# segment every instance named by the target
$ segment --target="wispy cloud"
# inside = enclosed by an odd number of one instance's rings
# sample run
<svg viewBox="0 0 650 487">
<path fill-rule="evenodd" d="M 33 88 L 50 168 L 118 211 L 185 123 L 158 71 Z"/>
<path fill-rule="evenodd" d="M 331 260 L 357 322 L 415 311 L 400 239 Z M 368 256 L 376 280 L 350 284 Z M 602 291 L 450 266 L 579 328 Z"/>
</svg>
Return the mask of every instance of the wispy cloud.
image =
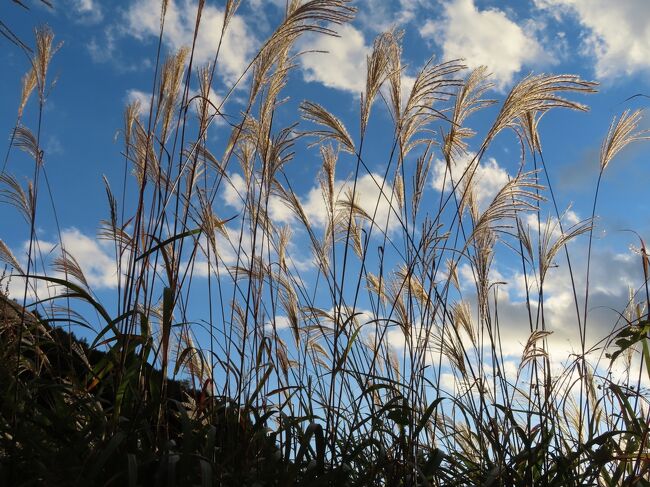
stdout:
<svg viewBox="0 0 650 487">
<path fill-rule="evenodd" d="M 104 18 L 104 13 L 102 8 L 97 0 L 66 0 L 70 7 L 69 14 L 78 22 L 90 24 L 95 24 L 101 22 Z"/>
<path fill-rule="evenodd" d="M 101 63 L 113 60 L 116 54 L 117 48 L 117 41 L 119 36 L 118 29 L 115 25 L 107 25 L 100 34 L 91 38 L 87 45 L 88 52 L 94 62 Z"/>
<path fill-rule="evenodd" d="M 64 152 L 64 148 L 62 143 L 58 136 L 52 135 L 47 136 L 47 141 L 45 145 L 45 154 L 48 155 L 62 154 Z"/>
<path fill-rule="evenodd" d="M 401 0 L 388 2 L 384 0 L 361 0 L 359 4 L 358 20 L 365 28 L 374 32 L 382 32 L 394 27 L 398 28 L 403 27 L 410 22 L 416 19 L 417 12 L 422 0 Z"/>
</svg>

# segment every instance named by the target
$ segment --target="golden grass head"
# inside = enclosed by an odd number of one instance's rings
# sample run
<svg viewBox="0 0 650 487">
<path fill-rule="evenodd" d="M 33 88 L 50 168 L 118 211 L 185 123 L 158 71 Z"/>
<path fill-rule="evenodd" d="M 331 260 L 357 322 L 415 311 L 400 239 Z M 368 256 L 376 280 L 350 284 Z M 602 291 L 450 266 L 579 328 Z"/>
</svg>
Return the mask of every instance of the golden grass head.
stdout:
<svg viewBox="0 0 650 487">
<path fill-rule="evenodd" d="M 53 56 L 60 49 L 62 43 L 53 46 L 54 34 L 48 25 L 38 27 L 35 31 L 36 43 L 36 51 L 32 62 L 38 88 L 39 96 L 41 103 L 45 101 L 47 76 L 49 66 Z"/>
<path fill-rule="evenodd" d="M 638 109 L 631 113 L 628 109 L 618 117 L 613 119 L 606 137 L 601 147 L 600 158 L 600 171 L 603 172 L 607 167 L 613 158 L 624 148 L 631 143 L 642 140 L 648 140 L 648 130 L 637 130 L 642 117 L 642 110 Z"/>
<path fill-rule="evenodd" d="M 36 72 L 33 66 L 22 78 L 22 85 L 21 98 L 18 111 L 18 118 L 22 117 L 24 109 L 25 108 L 31 94 L 36 86 L 37 83 Z"/>
</svg>

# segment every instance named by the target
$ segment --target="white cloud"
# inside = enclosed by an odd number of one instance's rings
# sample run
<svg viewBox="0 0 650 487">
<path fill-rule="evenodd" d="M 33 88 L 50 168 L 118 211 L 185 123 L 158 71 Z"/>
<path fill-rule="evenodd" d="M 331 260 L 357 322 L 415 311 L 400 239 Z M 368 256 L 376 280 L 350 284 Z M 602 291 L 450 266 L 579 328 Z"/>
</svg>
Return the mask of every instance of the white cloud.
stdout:
<svg viewBox="0 0 650 487">
<path fill-rule="evenodd" d="M 378 226 L 383 230 L 388 222 L 388 230 L 394 230 L 399 224 L 395 214 L 395 210 L 391 209 L 391 202 L 392 186 L 386 182 L 383 188 L 383 195 L 380 189 L 383 179 L 381 175 L 374 173 L 359 177 L 356 187 L 356 196 L 358 205 L 371 217 L 375 214 L 375 220 Z M 305 196 L 300 198 L 303 208 L 312 225 L 324 229 L 328 223 L 328 216 L 321 186 L 317 183 Z M 238 210 L 242 210 L 246 193 L 246 186 L 244 178 L 237 173 L 230 173 L 229 182 L 225 182 L 220 196 L 227 205 Z M 293 211 L 280 197 L 273 195 L 269 199 L 269 216 L 276 224 L 280 223 L 289 224 L 294 223 L 296 219 Z M 341 201 L 347 197 L 347 193 L 353 190 L 353 182 L 346 180 L 336 180 L 334 184 L 335 200 Z M 396 210 L 397 206 L 394 196 L 392 205 Z"/>
<path fill-rule="evenodd" d="M 563 216 L 565 221 L 570 225 L 574 225 L 580 222 L 581 220 L 577 213 L 574 211 L 570 209 L 565 212 Z"/>
<path fill-rule="evenodd" d="M 620 254 L 600 248 L 593 256 L 595 262 L 604 263 L 598 269 L 592 267 L 586 349 L 604 344 L 600 340 L 607 337 L 617 325 L 619 315 L 615 310 L 623 311 L 627 302 L 627 285 L 633 282 L 643 282 L 637 263 L 629 261 L 634 258 L 628 253 Z M 546 350 L 549 355 L 553 375 L 566 374 L 568 366 L 580 352 L 579 328 L 571 283 L 566 263 L 560 262 L 560 266 L 550 270 L 544 289 L 544 320 L 546 329 L 552 333 L 546 339 Z M 500 281 L 510 281 L 510 285 L 500 285 L 498 293 L 498 348 L 504 359 L 505 375 L 510 381 L 518 376 L 519 366 L 526 343 L 530 337 L 529 315 L 524 298 L 523 275 L 515 272 L 505 279 L 494 267 L 494 277 Z M 469 267 L 465 265 L 459 269 L 464 299 L 469 305 L 474 326 L 478 327 L 476 294 L 472 291 L 474 279 Z M 581 315 L 584 302 L 584 243 L 573 254 L 573 267 Z M 605 373 L 609 363 L 601 348 L 595 348 L 587 356 L 588 363 Z M 490 376 L 492 369 L 490 363 L 480 362 L 466 334 L 462 333 L 461 338 L 475 367 L 481 368 Z M 534 279 L 528 279 L 531 293 L 531 312 L 534 329 L 538 310 L 537 292 Z M 400 351 L 404 343 L 403 335 L 397 330 L 388 339 Z M 451 391 L 454 385 L 453 376 L 448 374 L 444 380 L 446 389 Z M 492 326 L 496 325 L 494 306 L 491 301 Z M 620 363 L 612 369 L 622 377 Z M 442 356 L 443 371 L 450 362 Z M 484 345 L 488 350 L 491 346 L 486 335 Z M 437 359 L 437 354 L 432 352 L 431 357 Z"/>
<path fill-rule="evenodd" d="M 628 298 L 628 289 L 636 283 L 643 282 L 638 263 L 630 253 L 618 253 L 603 249 L 598 249 L 593 252 L 589 290 L 587 348 L 591 347 L 610 334 L 619 319 L 617 312 L 625 308 Z M 576 308 L 570 273 L 563 252 L 555 258 L 557 266 L 548 271 L 544 284 L 544 311 L 546 328 L 554 333 L 548 339 L 553 359 L 558 362 L 566 359 L 569 353 L 578 351 L 580 347 Z M 502 279 L 511 283 L 499 293 L 499 312 L 500 330 L 505 355 L 515 355 L 520 353 L 528 335 L 528 313 L 526 309 L 524 275 L 518 271 Z M 586 250 L 584 241 L 577 240 L 570 251 L 579 309 L 583 314 L 585 288 Z M 533 320 L 537 317 L 538 298 L 537 281 L 529 274 L 528 280 Z"/>
<path fill-rule="evenodd" d="M 28 302 L 38 299 L 38 296 L 42 297 L 57 294 L 61 291 L 54 286 L 46 283 L 45 281 L 32 279 L 28 284 L 27 295 Z M 9 297 L 21 303 L 25 295 L 25 280 L 17 274 L 12 274 L 9 279 L 8 284 L 8 293 Z M 56 245 L 50 242 L 42 240 L 36 240 L 33 251 L 46 258 L 55 250 Z M 25 273 L 27 266 L 29 246 L 29 241 L 23 243 L 19 251 L 14 251 L 13 253 Z M 32 268 L 29 274 L 35 274 L 38 272 Z M 3 289 L 7 284 L 4 280 L 2 283 Z"/>
<path fill-rule="evenodd" d="M 272 333 L 275 331 L 280 332 L 287 329 L 291 328 L 291 322 L 287 316 L 279 315 L 275 315 L 271 321 L 267 321 L 264 326 L 266 333 Z"/>
<path fill-rule="evenodd" d="M 241 16 L 235 15 L 230 21 L 219 54 L 219 68 L 217 72 L 224 82 L 229 85 L 235 82 L 244 71 L 252 59 L 257 42 L 256 38 Z M 196 19 L 197 3 L 192 0 L 170 0 L 165 19 L 165 28 L 164 41 L 169 48 L 175 49 L 192 46 L 194 28 Z M 203 10 L 194 55 L 195 64 L 203 64 L 213 60 L 218 48 L 223 23 L 224 11 L 207 3 Z M 159 36 L 160 29 L 160 0 L 135 0 L 126 12 L 126 33 L 141 39 Z"/>
<path fill-rule="evenodd" d="M 239 209 L 243 208 L 245 195 L 246 195 L 246 183 L 243 177 L 237 173 L 230 173 L 228 179 L 223 181 L 223 191 L 220 193 L 222 198 L 227 205 L 239 210 Z"/>
<path fill-rule="evenodd" d="M 487 161 L 481 162 L 477 167 L 474 173 L 473 180 L 475 192 L 479 207 L 482 210 L 491 202 L 498 192 L 508 181 L 509 177 L 507 171 L 500 166 L 495 158 L 488 158 Z M 452 187 L 449 171 L 444 160 L 436 160 L 432 168 L 432 185 L 435 190 L 440 191 L 449 191 Z M 463 184 L 457 184 L 476 155 L 473 153 L 468 153 L 466 157 L 451 165 L 451 177 L 458 190 L 463 187 Z M 470 174 L 469 170 L 464 178 L 465 181 Z"/>
<path fill-rule="evenodd" d="M 225 123 L 222 117 L 218 115 L 216 108 L 220 107 L 223 100 L 221 96 L 216 93 L 214 89 L 210 86 L 207 98 L 210 103 L 207 105 L 207 113 L 208 117 L 213 117 L 214 123 L 219 124 Z M 189 99 L 194 99 L 192 103 L 193 103 L 197 116 L 200 116 L 201 105 L 203 101 L 201 97 L 201 92 L 197 90 L 190 90 L 189 95 Z"/>
<path fill-rule="evenodd" d="M 253 9 L 257 10 L 263 8 L 266 4 L 270 4 L 278 8 L 282 8 L 284 10 L 286 6 L 286 0 L 250 0 L 250 4 Z"/>
<path fill-rule="evenodd" d="M 320 83 L 330 88 L 346 91 L 358 96 L 365 91 L 367 58 L 372 52 L 372 46 L 366 42 L 364 32 L 350 24 L 345 24 L 336 28 L 339 37 L 307 34 L 298 46 L 301 52 L 300 63 L 305 81 Z M 394 4 L 380 0 L 366 0 L 366 5 L 359 8 L 358 19 L 366 31 L 385 32 L 396 26 L 410 22 L 415 18 L 416 8 L 422 0 L 401 0 Z M 402 74 L 402 99 L 407 100 L 415 81 L 415 77 L 407 75 L 405 70 Z"/>
<path fill-rule="evenodd" d="M 223 230 L 226 235 L 218 231 L 215 234 L 216 244 L 218 252 L 218 264 L 215 260 L 214 250 L 211 248 L 210 255 L 211 261 L 207 262 L 207 243 L 204 236 L 200 236 L 200 244 L 201 252 L 193 263 L 192 270 L 193 275 L 197 277 L 206 277 L 217 272 L 224 273 L 223 265 L 232 266 L 238 263 L 245 266 L 249 260 L 251 246 L 250 243 L 250 233 L 245 231 L 242 237 L 241 246 L 238 251 L 240 230 L 233 227 L 224 227 Z M 187 267 L 188 262 L 184 262 L 182 267 Z"/>
<path fill-rule="evenodd" d="M 357 203 L 362 210 L 371 217 L 374 216 L 376 227 L 373 234 L 378 235 L 387 228 L 389 233 L 399 227 L 399 222 L 395 213 L 397 209 L 397 204 L 394 195 L 391 208 L 392 187 L 387 181 L 380 191 L 383 179 L 381 175 L 374 173 L 360 176 L 356 186 L 356 197 Z M 321 185 L 317 184 L 303 196 L 299 197 L 304 211 L 311 224 L 316 228 L 323 229 L 327 227 L 329 220 Z M 244 178 L 237 173 L 230 173 L 229 182 L 225 182 L 221 192 L 221 198 L 226 205 L 239 211 L 243 209 L 247 189 Z M 269 197 L 268 214 L 275 225 L 281 224 L 292 225 L 296 224 L 296 217 L 294 212 L 279 196 L 273 195 Z M 289 248 L 289 257 L 298 270 L 304 270 L 313 266 L 312 255 L 301 246 L 290 243 Z M 349 180 L 336 180 L 334 184 L 335 204 L 347 198 L 347 194 L 353 190 L 353 182 Z M 227 248 L 227 255 L 222 256 L 224 262 L 231 263 L 235 260 L 237 253 L 233 247 L 239 240 L 238 232 L 229 239 L 235 244 L 228 244 L 220 248 Z M 218 239 L 223 237 L 218 235 Z M 246 251 L 242 253 L 248 255 Z"/>
<path fill-rule="evenodd" d="M 84 234 L 76 228 L 69 228 L 61 231 L 61 240 L 64 248 L 78 262 L 92 291 L 117 287 L 117 269 L 112 247 L 109 243 Z M 28 295 L 30 299 L 41 299 L 46 296 L 60 293 L 62 290 L 58 287 L 41 280 L 31 279 Z M 59 254 L 59 245 L 45 240 L 37 240 L 35 248 L 46 264 Z M 24 280 L 18 277 L 12 277 L 9 293 L 12 298 L 19 299 L 23 297 L 24 289 Z M 25 242 L 22 246 L 21 251 L 15 253 L 17 258 L 23 267 L 26 268 L 27 256 L 29 242 Z M 52 277 L 63 277 L 46 269 L 46 274 Z M 40 269 L 32 272 L 36 274 L 44 274 Z"/>
<path fill-rule="evenodd" d="M 596 59 L 596 75 L 603 77 L 614 77 L 630 74 L 650 68 L 650 3 L 646 0 L 628 0 L 617 2 L 606 0 L 535 0 L 535 4 L 540 8 L 550 11 L 556 18 L 567 14 L 575 16 L 580 23 L 586 30 L 586 34 L 583 38 L 583 49 Z"/>
<path fill-rule="evenodd" d="M 328 87 L 349 92 L 358 95 L 365 89 L 366 69 L 366 56 L 372 51 L 366 44 L 362 32 L 351 25 L 345 24 L 337 28 L 340 37 L 322 36 L 324 35 L 312 36 L 300 43 L 300 50 L 306 52 L 299 58 L 303 73 L 304 79 L 309 82 L 318 82 Z M 327 51 L 325 52 L 307 52 L 305 51 Z"/>
<path fill-rule="evenodd" d="M 77 21 L 85 23 L 97 23 L 102 21 L 104 17 L 103 12 L 99 4 L 94 0 L 69 0 L 70 6 L 72 11 L 70 13 L 74 16 Z"/>
<path fill-rule="evenodd" d="M 295 220 L 295 216 L 293 210 L 280 198 L 276 196 L 271 196 L 269 199 L 268 211 L 271 219 L 274 223 L 281 223 L 290 224 Z"/>
<path fill-rule="evenodd" d="M 59 286 L 48 283 L 44 280 L 30 279 L 26 296 L 25 295 L 25 279 L 18 275 L 12 275 L 7 284 L 7 280 L 2 282 L 3 288 L 7 285 L 8 297 L 22 303 L 25 297 L 27 302 L 37 301 L 46 297 L 53 297 L 62 293 L 63 289 Z"/>
<path fill-rule="evenodd" d="M 215 232 L 216 247 L 218 255 L 218 267 L 215 261 L 214 249 L 211 249 L 210 255 L 211 263 L 207 262 L 207 242 L 205 236 L 201 236 L 199 240 L 201 251 L 197 257 L 192 270 L 193 274 L 198 277 L 206 277 L 212 273 L 225 273 L 223 265 L 230 266 L 239 265 L 243 267 L 249 266 L 253 247 L 253 232 L 247 227 L 241 228 L 241 219 L 228 226 L 224 226 L 221 230 Z M 305 255 L 305 248 L 290 240 L 287 245 L 285 257 L 290 269 L 299 272 L 310 270 L 314 267 L 310 254 Z M 256 255 L 266 261 L 268 256 L 268 241 L 259 227 L 256 242 Z M 278 258 L 277 254 L 273 248 L 270 253 L 271 262 L 277 262 Z M 300 280 L 297 273 L 294 277 Z"/>
<path fill-rule="evenodd" d="M 111 250 L 111 245 L 107 242 L 99 241 L 94 237 L 90 237 L 85 235 L 75 228 L 71 228 L 63 231 L 61 236 L 64 248 L 70 254 L 77 260 L 83 271 L 91 289 L 108 288 L 113 288 L 117 286 L 117 277 L 115 259 L 112 255 Z"/>
<path fill-rule="evenodd" d="M 356 185 L 356 196 L 358 205 L 371 217 L 375 216 L 376 225 L 382 230 L 388 225 L 388 231 L 394 230 L 400 225 L 395 214 L 397 210 L 397 204 L 394 196 L 391 208 L 392 186 L 386 182 L 381 193 L 380 189 L 383 179 L 381 175 L 374 173 L 364 175 L 359 178 Z M 323 195 L 320 185 L 311 189 L 302 202 L 304 210 L 311 222 L 321 228 L 326 227 L 328 223 L 328 217 Z M 346 198 L 346 193 L 353 190 L 353 182 L 345 180 L 336 180 L 334 186 L 334 190 L 339 200 Z"/>
<path fill-rule="evenodd" d="M 225 182 L 221 195 L 224 202 L 229 206 L 238 210 L 242 210 L 247 192 L 246 183 L 243 177 L 237 173 L 232 173 L 228 175 L 230 180 Z M 281 198 L 275 195 L 270 195 L 268 205 L 268 212 L 271 219 L 276 223 L 291 223 L 295 219 L 293 211 L 285 204 Z"/>
<path fill-rule="evenodd" d="M 476 7 L 473 0 L 454 0 L 447 3 L 444 8 L 444 15 L 438 20 L 428 20 L 420 30 L 420 35 L 424 38 L 440 43 L 443 50 L 443 55 L 446 60 L 462 58 L 471 69 L 485 64 L 492 73 L 498 88 L 503 89 L 512 82 L 514 76 L 526 65 L 534 64 L 547 60 L 547 57 L 537 40 L 526 32 L 516 23 L 508 18 L 504 12 L 496 8 L 480 10 Z"/>
<path fill-rule="evenodd" d="M 140 106 L 139 110 L 139 114 L 148 116 L 150 110 L 151 98 L 151 94 L 135 89 L 128 89 L 125 97 L 127 105 L 135 102 L 139 102 Z"/>
</svg>

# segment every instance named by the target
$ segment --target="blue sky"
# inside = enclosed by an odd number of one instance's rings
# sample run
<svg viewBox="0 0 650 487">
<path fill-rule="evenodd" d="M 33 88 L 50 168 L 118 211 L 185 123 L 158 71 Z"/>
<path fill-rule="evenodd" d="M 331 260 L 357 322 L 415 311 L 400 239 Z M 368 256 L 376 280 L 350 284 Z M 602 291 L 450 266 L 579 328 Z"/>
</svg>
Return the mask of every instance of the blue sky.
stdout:
<svg viewBox="0 0 650 487">
<path fill-rule="evenodd" d="M 516 82 L 529 73 L 569 73 L 600 82 L 598 94 L 574 97 L 592 108 L 589 113 L 557 111 L 544 118 L 540 129 L 544 151 L 561 209 L 571 205 L 571 219 L 588 218 L 597 176 L 599 147 L 613 117 L 627 108 L 645 107 L 647 98 L 626 99 L 639 93 L 650 93 L 650 4 L 645 0 L 543 0 L 515 1 L 447 0 L 359 0 L 353 4 L 360 10 L 353 23 L 339 28 L 340 38 L 304 37 L 298 47 L 309 52 L 300 58 L 286 94 L 289 98 L 279 115 L 285 123 L 298 119 L 297 105 L 304 99 L 316 100 L 342 119 L 356 139 L 359 95 L 364 88 L 364 62 L 376 35 L 392 26 L 404 30 L 405 81 L 431 56 L 438 61 L 463 58 L 470 69 L 486 64 L 496 86 L 490 96 L 501 101 Z M 30 45 L 34 25 L 49 23 L 62 45 L 50 68 L 57 80 L 44 111 L 43 140 L 46 167 L 63 235 L 99 294 L 108 297 L 114 289 L 110 253 L 95 237 L 99 220 L 108 216 L 102 174 L 119 189 L 124 168 L 119 133 L 125 105 L 136 98 L 147 104 L 151 87 L 159 23 L 159 0 L 125 0 L 105 3 L 97 0 L 57 0 L 53 10 L 32 3 L 30 13 L 13 6 L 5 7 L 0 18 Z M 626 283 L 640 284 L 636 255 L 628 247 L 639 243 L 624 229 L 633 229 L 643 236 L 650 234 L 646 193 L 650 170 L 642 144 L 624 151 L 607 169 L 600 197 L 596 235 L 593 306 L 622 308 L 627 296 Z M 282 16 L 284 0 L 244 0 L 231 25 L 222 52 L 214 98 L 219 100 L 248 64 L 257 48 Z M 20 94 L 20 80 L 29 65 L 21 50 L 0 38 L 0 58 L 3 88 L 0 92 L 0 129 L 7 149 Z M 520 151 L 513 137 L 501 135 L 483 161 L 483 188 L 486 200 L 517 169 Z M 319 165 L 317 153 L 301 146 L 287 174 L 313 219 L 319 219 L 319 197 L 316 176 Z M 190 43 L 196 5 L 194 0 L 170 0 L 163 50 L 173 50 Z M 195 56 L 198 63 L 208 62 L 214 54 L 223 14 L 223 2 L 207 1 Z M 0 206 L 0 238 L 22 259 L 28 230 L 18 215 L 5 205 Z M 376 143 L 368 144 L 366 156 L 374 171 L 382 172 L 387 146 L 381 126 L 390 120 L 387 108 L 377 105 L 374 114 L 379 122 L 369 127 Z M 562 264 L 549 282 L 550 312 L 558 324 L 571 315 Z M 516 286 L 517 276 L 506 258 L 498 261 L 497 270 L 512 286 L 505 306 L 515 319 L 520 310 Z M 50 205 L 43 203 L 39 206 L 38 236 L 44 243 L 58 240 Z M 26 158 L 14 149 L 7 168 L 23 182 L 31 170 Z M 247 78 L 225 106 L 225 112 L 237 114 L 246 95 Z M 238 211 L 237 195 L 226 191 L 221 201 L 225 215 Z M 469 121 L 480 134 L 496 111 L 496 107 Z M 598 330 L 607 332 L 616 317 L 611 312 L 596 321 Z M 425 197 L 438 197 L 435 167 Z M 29 128 L 36 126 L 34 100 L 23 121 Z M 223 145 L 218 123 L 209 140 L 216 148 Z M 291 218 L 278 207 L 276 217 L 291 224 Z"/>
</svg>

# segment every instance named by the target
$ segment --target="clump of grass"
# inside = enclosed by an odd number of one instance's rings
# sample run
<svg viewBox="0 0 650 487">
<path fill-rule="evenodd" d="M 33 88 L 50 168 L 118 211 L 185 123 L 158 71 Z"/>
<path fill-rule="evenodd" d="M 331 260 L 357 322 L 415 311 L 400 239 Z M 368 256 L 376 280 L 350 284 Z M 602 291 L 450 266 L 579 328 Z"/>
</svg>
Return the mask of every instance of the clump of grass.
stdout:
<svg viewBox="0 0 650 487">
<path fill-rule="evenodd" d="M 466 125 L 470 116 L 498 102 L 485 97 L 491 86 L 486 67 L 467 73 L 461 61 L 424 64 L 407 95 L 402 92 L 401 35 L 393 30 L 378 37 L 369 56 L 357 130 L 349 130 L 337 115 L 311 100 L 300 104 L 302 121 L 279 126 L 277 114 L 296 55 L 295 44 L 303 34 L 336 35 L 336 27 L 352 19 L 354 11 L 347 0 L 288 1 L 285 16 L 236 83 L 248 82 L 249 96 L 239 117 L 225 113 L 231 90 L 217 106 L 209 94 L 221 57 L 206 66 L 194 66 L 193 46 L 156 59 L 155 86 L 148 115 L 134 103 L 126 108 L 123 127 L 125 177 L 120 200 L 105 178 L 109 214 L 98 232 L 114 246 L 118 283 L 115 309 L 105 307 L 91 290 L 81 266 L 65 248 L 47 269 L 34 232 L 41 179 L 47 182 L 40 140 L 49 64 L 56 49 L 50 30 L 37 31 L 37 48 L 24 81 L 12 146 L 26 151 L 34 160 L 34 174 L 26 189 L 2 169 L 2 202 L 16 207 L 25 218 L 31 238 L 25 267 L 1 241 L 0 257 L 24 283 L 23 306 L 30 294 L 39 295 L 31 306 L 39 316 L 3 298 L 13 312 L 0 320 L 1 351 L 0 476 L 7 484 L 149 485 L 522 485 L 630 485 L 648 478 L 648 404 L 640 383 L 650 360 L 647 342 L 648 256 L 642 243 L 646 296 L 627 313 L 625 328 L 617 332 L 614 360 L 642 349 L 637 382 L 615 382 L 587 359 L 587 291 L 582 315 L 574 286 L 581 352 L 559 376 L 552 372 L 544 305 L 545 277 L 563 248 L 570 267 L 568 243 L 583 234 L 592 232 L 593 218 L 565 229 L 550 185 L 537 126 L 545 113 L 558 108 L 587 111 L 573 96 L 595 92 L 595 84 L 570 75 L 529 75 L 511 89 L 472 154 L 469 140 L 479 135 Z M 521 262 L 525 284 L 529 335 L 515 371 L 507 367 L 501 333 L 499 283 L 492 280 L 495 253 L 510 248 Z M 523 147 L 520 169 L 485 206 L 479 203 L 476 173 L 496 137 L 511 128 Z M 302 140 L 319 148 L 324 220 L 315 221 L 294 189 L 289 167 Z M 371 115 L 378 99 L 384 99 L 392 116 L 392 138 L 383 175 L 368 166 L 364 147 L 372 141 Z M 613 124 L 603 146 L 599 179 L 619 149 L 646 136 L 637 129 L 641 115 L 625 113 Z M 207 276 L 208 316 L 198 323 L 190 312 L 202 265 Z M 445 183 L 438 202 L 422 200 L 434 161 L 445 163 Z M 309 241 L 313 272 L 305 273 L 290 243 L 292 232 Z M 35 134 L 19 123 L 33 89 L 38 93 L 39 126 Z M 237 192 L 242 208 L 234 216 L 223 214 L 218 202 L 225 190 Z M 295 215 L 293 229 L 273 221 L 271 208 L 283 204 Z M 92 333 L 90 345 L 61 330 L 59 325 L 88 327 Z M 458 277 L 462 265 L 474 276 L 475 303 Z M 540 217 L 545 199 L 550 198 L 557 215 L 543 226 Z M 225 8 L 222 39 L 240 2 L 228 1 Z M 374 202 L 361 193 L 362 181 L 370 181 L 377 193 Z M 216 129 L 227 144 L 214 148 L 207 133 Z M 57 293 L 47 297 L 38 292 L 44 283 L 57 286 Z M 90 306 L 92 317 L 79 313 L 79 300 Z M 537 229 L 523 224 L 527 215 L 537 216 Z M 204 2 L 198 2 L 195 29 L 199 29 Z M 133 208 L 126 204 L 130 191 L 137 195 Z M 167 4 L 161 3 L 162 37 Z M 351 172 L 346 186 L 336 175 Z M 195 78 L 199 94 L 190 96 Z M 198 120 L 189 116 L 196 104 Z"/>
</svg>

